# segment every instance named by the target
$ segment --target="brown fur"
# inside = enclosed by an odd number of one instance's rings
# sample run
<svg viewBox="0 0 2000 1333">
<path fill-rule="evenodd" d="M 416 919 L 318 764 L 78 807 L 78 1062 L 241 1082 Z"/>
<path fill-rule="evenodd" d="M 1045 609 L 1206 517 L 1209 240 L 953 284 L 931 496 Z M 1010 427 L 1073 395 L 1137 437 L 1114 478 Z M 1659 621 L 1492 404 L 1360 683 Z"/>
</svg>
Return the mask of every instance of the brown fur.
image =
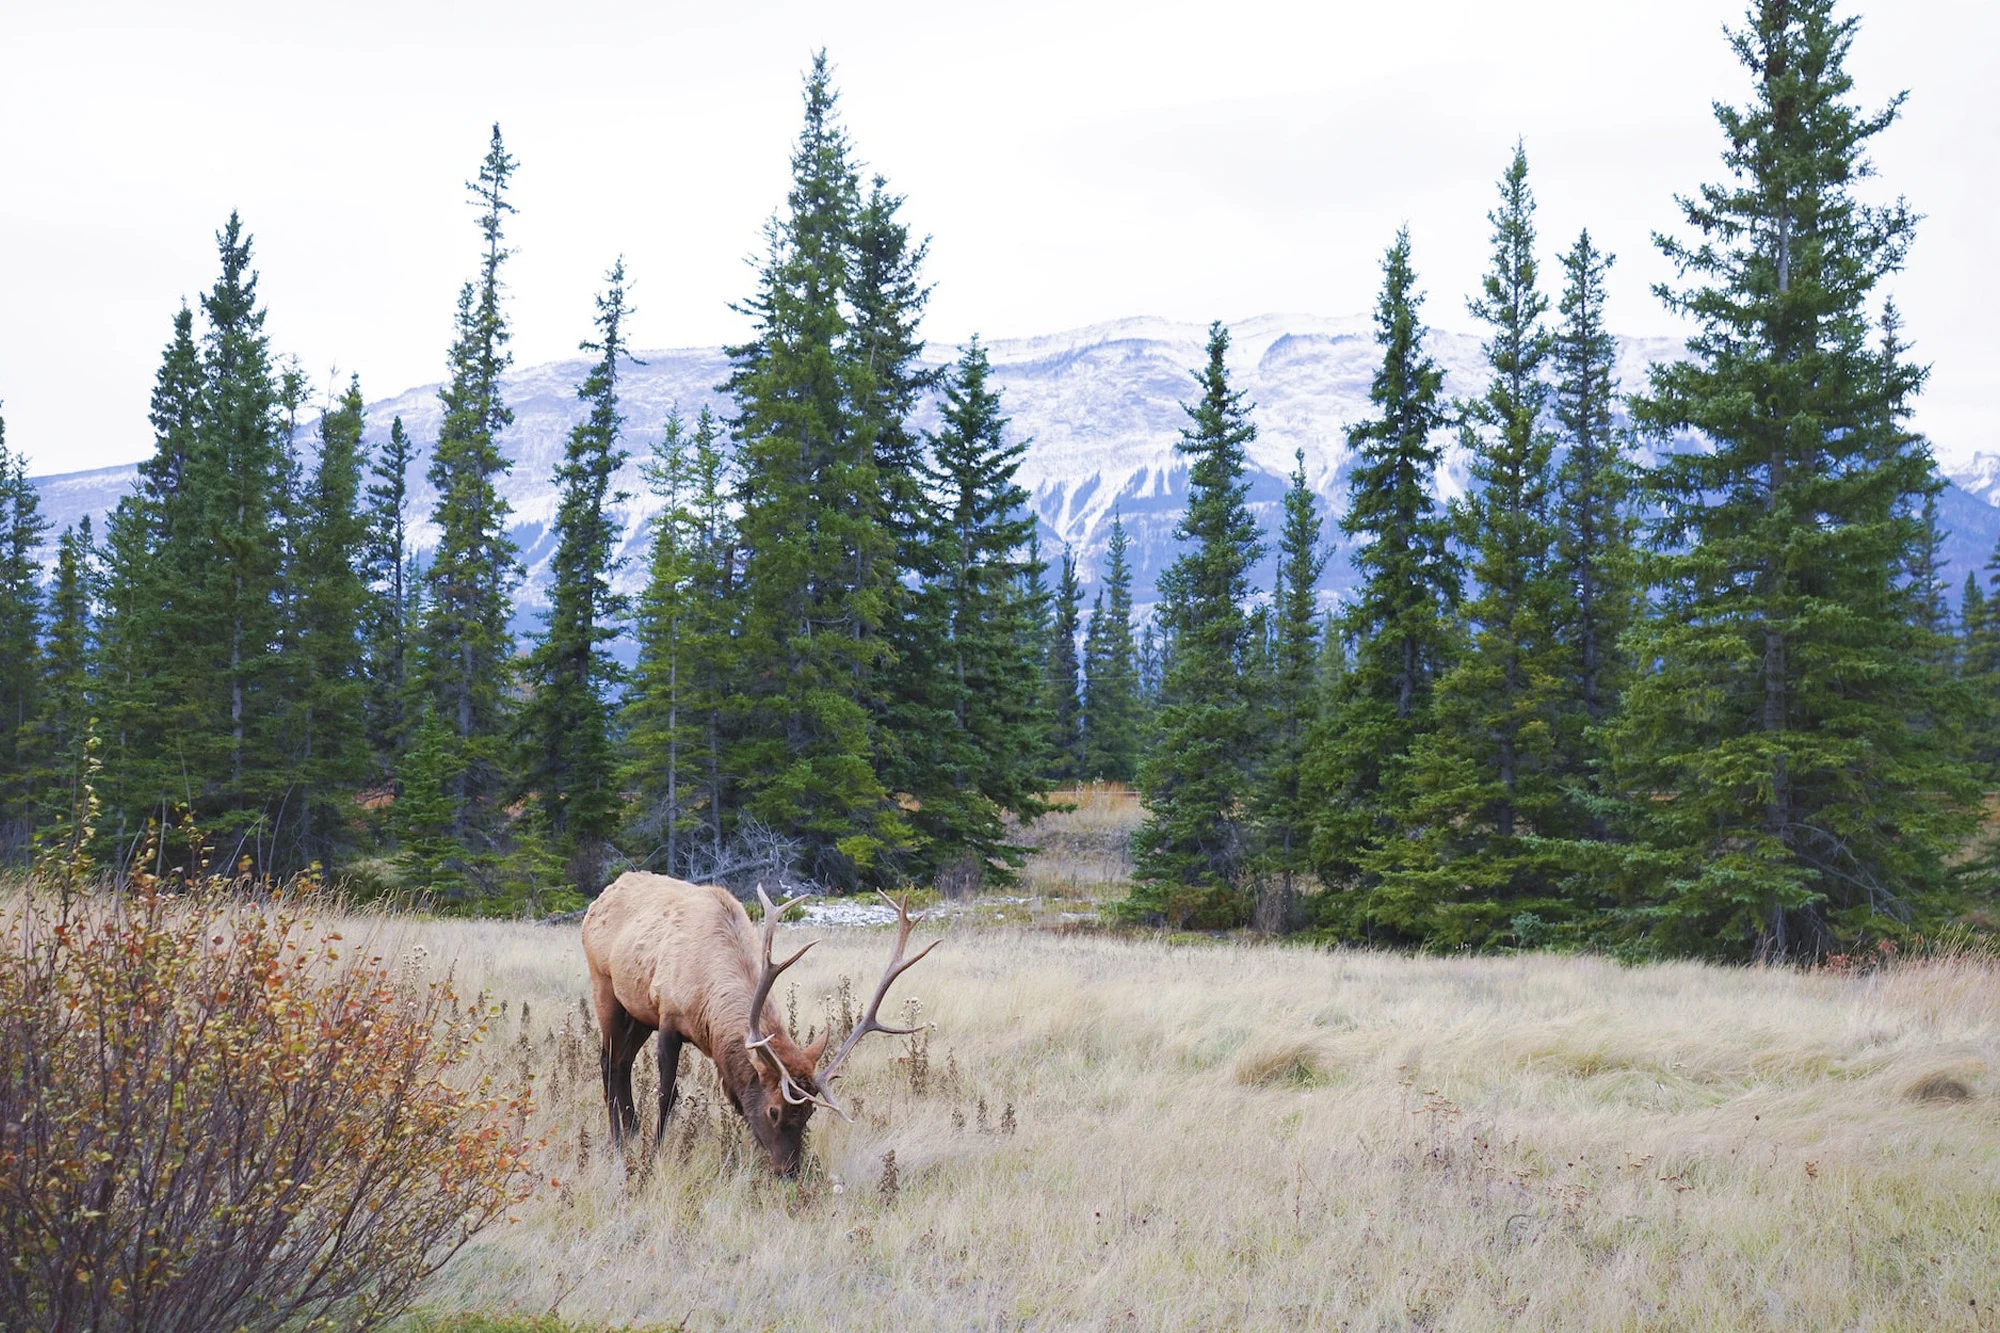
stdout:
<svg viewBox="0 0 2000 1333">
<path fill-rule="evenodd" d="M 760 964 L 758 935 L 741 904 L 727 890 L 654 874 L 631 871 L 603 890 L 584 916 L 582 938 L 601 1035 L 605 1096 L 615 1144 L 638 1128 L 629 1079 L 632 1062 L 650 1034 L 660 1033 L 661 1092 L 656 1146 L 671 1109 L 681 1044 L 689 1041 L 714 1062 L 727 1093 L 780 1173 L 796 1171 L 812 1104 L 794 1105 L 783 1098 L 776 1069 L 745 1047 Z M 800 1048 L 785 1029 L 772 999 L 767 998 L 760 1030 L 771 1035 L 770 1048 L 799 1087 L 817 1092 L 815 1072 L 826 1038 Z"/>
</svg>

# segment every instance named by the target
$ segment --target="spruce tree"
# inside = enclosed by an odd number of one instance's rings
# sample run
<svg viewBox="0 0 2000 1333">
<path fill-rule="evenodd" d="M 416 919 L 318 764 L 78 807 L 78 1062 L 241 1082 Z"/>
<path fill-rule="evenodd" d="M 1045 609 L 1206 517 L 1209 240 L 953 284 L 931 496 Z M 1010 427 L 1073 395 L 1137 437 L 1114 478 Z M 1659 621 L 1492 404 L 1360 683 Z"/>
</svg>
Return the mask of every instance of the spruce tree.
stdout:
<svg viewBox="0 0 2000 1333">
<path fill-rule="evenodd" d="M 929 481 L 936 515 L 930 538 L 937 575 L 916 593 L 918 615 L 931 628 L 921 639 L 939 645 L 929 664 L 943 715 L 925 747 L 929 796 L 912 817 L 937 870 L 970 881 L 989 877 L 1005 882 L 1024 861 L 1024 849 L 1008 840 L 1003 814 L 1031 820 L 1048 809 L 1043 797 L 1046 720 L 1039 648 L 1034 633 L 1041 613 L 1032 590 L 1035 521 L 1025 491 L 1015 479 L 1028 441 L 1010 438 L 986 353 L 975 338 L 942 380 L 941 428 L 930 437 Z"/>
<path fill-rule="evenodd" d="M 366 715 L 368 740 L 378 777 L 392 773 L 409 740 L 411 722 L 410 639 L 420 606 L 408 530 L 408 478 L 414 450 L 399 415 L 392 420 L 387 442 L 370 467 L 371 480 L 365 495 L 367 535 L 363 570 L 372 595 L 365 620 L 365 663 L 368 686 Z"/>
<path fill-rule="evenodd" d="M 1128 784 L 1135 780 L 1142 739 L 1138 651 L 1132 624 L 1132 573 L 1129 560 L 1129 541 L 1120 516 L 1114 514 L 1108 541 L 1104 582 L 1094 604 L 1085 634 L 1084 773 L 1091 778 Z"/>
<path fill-rule="evenodd" d="M 1646 479 L 1659 514 L 1652 540 L 1658 611 L 1635 631 L 1635 659 L 1654 666 L 1631 682 L 1615 742 L 1638 839 L 1633 927 L 1661 949 L 1786 957 L 1935 918 L 1946 907 L 1947 859 L 1967 830 L 1974 792 L 1937 724 L 1946 708 L 1902 571 L 1922 535 L 1917 505 L 1935 482 L 1934 464 L 1894 423 L 1924 377 L 1919 367 L 1890 367 L 1871 341 L 1870 303 L 1883 279 L 1901 266 L 1916 218 L 1903 204 L 1865 205 L 1856 187 L 1871 174 L 1864 147 L 1897 117 L 1900 96 L 1874 113 L 1856 107 L 1846 66 L 1856 21 L 1835 17 L 1833 0 L 1759 0 L 1730 41 L 1753 83 L 1746 106 L 1717 105 L 1729 178 L 1682 202 L 1698 242 L 1660 241 L 1688 285 L 1661 291 L 1671 308 L 1696 323 L 1685 361 L 1655 367 L 1634 413 L 1653 432 L 1699 431 L 1713 449 L 1665 457 Z"/>
<path fill-rule="evenodd" d="M 1630 664 L 1620 641 L 1637 610 L 1634 522 L 1629 504 L 1631 472 L 1623 437 L 1614 424 L 1616 346 L 1604 320 L 1605 279 L 1613 257 L 1599 252 L 1585 230 L 1562 259 L 1565 283 L 1553 336 L 1551 409 L 1567 449 L 1558 471 L 1556 510 L 1557 564 L 1567 588 L 1557 632 L 1567 654 L 1566 707 L 1558 721 L 1557 754 L 1568 779 L 1586 794 L 1588 834 L 1601 840 L 1607 831 L 1603 810 L 1602 749 L 1596 732 L 1615 712 Z"/>
<path fill-rule="evenodd" d="M 1321 539 L 1323 522 L 1313 492 L 1309 489 L 1301 449 L 1285 495 L 1272 605 L 1272 637 L 1266 763 L 1259 777 L 1253 810 L 1259 843 L 1258 868 L 1276 880 L 1276 893 L 1267 926 L 1283 930 L 1297 923 L 1297 878 L 1310 869 L 1309 840 L 1315 812 L 1302 774 L 1307 746 L 1324 700 L 1322 628 L 1316 586 L 1327 558 Z"/>
<path fill-rule="evenodd" d="M 1045 658 L 1047 711 L 1049 719 L 1050 778 L 1059 783 L 1075 783 L 1084 777 L 1084 742 L 1080 663 L 1076 641 L 1080 628 L 1081 588 L 1073 553 L 1065 546 L 1058 580 L 1052 595 L 1052 616 Z"/>
<path fill-rule="evenodd" d="M 723 389 L 734 399 L 744 567 L 735 718 L 727 766 L 744 814 L 801 842 L 804 874 L 824 886 L 843 888 L 894 881 L 914 835 L 877 769 L 879 692 L 890 649 L 887 626 L 900 600 L 891 512 L 877 456 L 877 383 L 851 317 L 854 234 L 861 205 L 856 171 L 823 51 L 805 81 L 805 122 L 792 158 L 793 182 L 783 211 L 767 227 L 768 251 L 755 294 L 737 308 L 754 322 L 751 341 L 729 349 L 733 369 Z"/>
<path fill-rule="evenodd" d="M 33 727 L 37 840 L 63 856 L 80 851 L 92 817 L 92 786 L 97 745 L 92 709 L 93 608 L 97 591 L 96 560 L 91 520 L 87 515 L 59 537 L 55 570 L 49 591 L 48 630 L 39 658 L 40 700 Z"/>
<path fill-rule="evenodd" d="M 0 865 L 17 858 L 27 845 L 35 799 L 32 731 L 38 719 L 38 652 L 42 605 L 37 552 L 50 523 L 39 512 L 39 493 L 27 476 L 25 456 L 12 452 L 6 443 L 4 419 L 0 419 Z"/>
<path fill-rule="evenodd" d="M 294 678 L 290 733 L 299 859 L 329 864 L 352 844 L 353 793 L 370 775 L 362 630 L 372 600 L 362 571 L 370 523 L 360 502 L 364 403 L 357 375 L 321 417 L 318 459 L 300 498 L 293 568 L 288 572 L 293 586 L 288 667 Z"/>
<path fill-rule="evenodd" d="M 514 419 L 502 396 L 501 377 L 510 363 L 508 324 L 502 309 L 501 269 L 510 252 L 503 244 L 509 182 L 516 167 L 496 124 L 477 179 L 466 186 L 480 209 L 479 227 L 485 248 L 478 279 L 461 288 L 447 383 L 439 392 L 444 415 L 428 474 L 438 497 L 431 517 L 439 538 L 424 576 L 422 616 L 415 645 L 417 687 L 455 738 L 450 764 L 451 830 L 465 856 L 477 857 L 483 865 L 498 851 L 505 817 L 499 803 L 506 783 L 513 639 L 509 624 L 510 596 L 519 574 L 515 548 L 506 533 L 510 507 L 497 491 L 497 480 L 512 467 L 499 445 L 500 434 Z"/>
<path fill-rule="evenodd" d="M 1548 302 L 1538 289 L 1533 210 L 1525 151 L 1518 145 L 1500 185 L 1501 203 L 1488 217 L 1493 229 L 1493 263 L 1469 309 L 1491 330 L 1483 347 L 1491 373 L 1485 394 L 1463 405 L 1463 442 L 1471 458 L 1473 490 L 1454 515 L 1476 582 L 1476 594 L 1460 609 L 1464 648 L 1435 684 L 1430 730 L 1412 746 L 1405 803 L 1395 816 L 1406 832 L 1365 853 L 1362 866 L 1378 880 L 1368 911 L 1371 924 L 1403 938 L 1443 946 L 1490 943 L 1523 911 L 1544 918 L 1562 909 L 1560 855 L 1552 841 L 1573 832 L 1575 810 L 1565 791 L 1556 742 L 1569 660 L 1556 635 L 1565 599 L 1551 510 L 1553 437 L 1542 424 L 1551 341 L 1543 322 Z"/>
<path fill-rule="evenodd" d="M 1310 849 L 1318 875 L 1330 891 L 1316 901 L 1327 925 L 1339 933 L 1372 933 L 1371 891 L 1377 880 L 1362 870 L 1365 856 L 1387 839 L 1398 836 L 1407 793 L 1397 785 L 1411 747 L 1429 730 L 1431 689 L 1448 662 L 1462 572 L 1448 545 L 1448 525 L 1431 492 L 1440 452 L 1435 436 L 1449 419 L 1441 395 L 1442 371 L 1425 349 L 1409 235 L 1403 229 L 1387 252 L 1375 323 L 1383 361 L 1371 381 L 1370 398 L 1378 415 L 1350 429 L 1348 442 L 1356 457 L 1341 531 L 1358 540 L 1352 559 L 1362 582 L 1340 619 L 1340 636 L 1352 644 L 1352 656 L 1308 746 L 1303 779 L 1318 812 Z"/>
<path fill-rule="evenodd" d="M 1229 335 L 1219 320 L 1209 330 L 1206 365 L 1195 376 L 1202 394 L 1184 409 L 1189 419 L 1176 448 L 1190 463 L 1187 508 L 1175 530 L 1183 548 L 1161 578 L 1159 615 L 1172 638 L 1173 650 L 1164 685 L 1158 737 L 1141 764 L 1139 778 L 1148 816 L 1134 836 L 1136 885 L 1125 909 L 1132 914 L 1161 917 L 1174 926 L 1240 925 L 1246 914 L 1244 874 L 1251 849 L 1248 810 L 1260 737 L 1247 674 L 1256 648 L 1247 611 L 1250 571 L 1262 554 L 1259 530 L 1247 506 L 1246 449 L 1257 433 L 1241 391 L 1231 387 L 1225 362 Z"/>
<path fill-rule="evenodd" d="M 290 776 L 282 735 L 292 705 L 281 651 L 284 562 L 293 465 L 280 413 L 280 392 L 257 295 L 251 241 L 233 212 L 217 239 L 222 271 L 201 305 L 209 327 L 201 342 L 202 383 L 192 413 L 192 445 L 178 489 L 185 525 L 174 521 L 162 535 L 161 564 L 180 584 L 169 593 L 180 612 L 168 622 L 175 650 L 163 655 L 155 676 L 164 693 L 186 699 L 195 711 L 168 739 L 192 789 L 196 818 L 238 862 L 247 855 L 259 870 L 274 869 L 275 840 L 285 837 Z"/>
<path fill-rule="evenodd" d="M 623 327 L 629 316 L 622 256 L 606 275 L 607 289 L 596 300 L 597 337 L 580 345 L 598 356 L 576 393 L 589 407 L 588 416 L 573 429 L 556 477 L 559 490 L 550 604 L 544 630 L 527 658 L 524 673 L 530 692 L 520 715 L 521 767 L 517 779 L 523 794 L 532 793 L 557 854 L 568 857 L 572 881 L 579 890 L 591 893 L 602 887 L 602 874 L 617 816 L 616 761 L 610 732 L 612 692 L 621 673 L 608 648 L 626 612 L 625 599 L 612 591 L 616 543 L 621 530 L 615 511 L 628 496 L 612 489 L 614 477 L 630 455 L 621 447 L 623 419 L 617 392 L 619 361 L 630 360 Z"/>
</svg>

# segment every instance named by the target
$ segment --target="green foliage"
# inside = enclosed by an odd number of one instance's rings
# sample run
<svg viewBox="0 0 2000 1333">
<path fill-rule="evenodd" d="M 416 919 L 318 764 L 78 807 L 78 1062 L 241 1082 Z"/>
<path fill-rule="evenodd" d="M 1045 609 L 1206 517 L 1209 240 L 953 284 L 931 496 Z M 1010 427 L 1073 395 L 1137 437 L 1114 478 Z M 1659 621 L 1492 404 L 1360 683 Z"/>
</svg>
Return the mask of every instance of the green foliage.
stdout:
<svg viewBox="0 0 2000 1333">
<path fill-rule="evenodd" d="M 597 298 L 597 340 L 582 343 L 583 350 L 599 353 L 577 393 L 591 410 L 574 429 L 556 475 L 559 491 L 550 607 L 545 630 L 528 656 L 523 672 L 529 693 L 518 720 L 521 755 L 516 777 L 519 793 L 529 795 L 558 852 L 571 858 L 575 886 L 591 893 L 602 886 L 607 845 L 619 812 L 610 697 L 621 673 L 608 648 L 626 611 L 625 600 L 610 587 L 619 528 L 612 510 L 628 496 L 611 490 L 612 478 L 629 456 L 619 445 L 623 419 L 617 397 L 618 363 L 628 357 L 622 327 L 629 314 L 622 257 L 607 275 L 608 290 Z"/>
<path fill-rule="evenodd" d="M 448 905 L 463 905 L 468 899 L 467 853 L 456 831 L 458 781 L 463 769 L 462 750 L 451 727 L 427 707 L 420 715 L 414 735 L 396 775 L 399 792 L 391 809 L 391 823 L 398 846 L 396 863 L 410 890 Z"/>
<path fill-rule="evenodd" d="M 726 790 L 721 760 L 732 648 L 735 536 L 728 505 L 728 473 L 716 420 L 704 406 L 689 437 L 678 414 L 672 414 L 643 471 L 660 508 L 653 522 L 648 579 L 634 618 L 639 656 L 621 716 L 626 764 L 622 785 L 638 797 L 630 830 L 648 844 L 634 859 L 676 875 L 695 876 L 694 857 L 703 856 L 709 869 L 722 863 Z"/>
<path fill-rule="evenodd" d="M 1856 25 L 1834 17 L 1832 0 L 1762 0 L 1730 39 L 1754 86 L 1747 106 L 1717 106 L 1730 178 L 1683 202 L 1698 242 L 1661 241 L 1689 284 L 1661 294 L 1696 326 L 1687 360 L 1656 367 L 1635 412 L 1653 432 L 1699 431 L 1714 449 L 1667 456 L 1646 480 L 1657 509 L 1650 574 L 1660 590 L 1655 615 L 1634 629 L 1634 658 L 1656 666 L 1633 679 L 1614 738 L 1636 837 L 1631 927 L 1667 949 L 1783 956 L 1920 924 L 1949 909 L 1946 859 L 1968 830 L 1975 792 L 1953 753 L 1950 706 L 1904 570 L 1922 538 L 1921 500 L 1940 485 L 1929 451 L 1901 425 L 1924 373 L 1871 344 L 1870 296 L 1901 265 L 1916 219 L 1903 204 L 1868 206 L 1855 193 L 1869 172 L 1864 145 L 1894 121 L 1900 98 L 1873 114 L 1855 108 L 1845 63 Z"/>
<path fill-rule="evenodd" d="M 55 575 L 49 590 L 48 631 L 40 652 L 38 705 L 30 728 L 33 762 L 29 777 L 40 808 L 35 821 L 37 842 L 70 857 L 85 854 L 89 827 L 94 821 L 93 802 L 99 744 L 91 711 L 93 635 L 92 612 L 97 586 L 91 522 L 87 514 L 78 525 L 65 530 L 59 540 Z"/>
<path fill-rule="evenodd" d="M 1124 909 L 1129 915 L 1162 917 L 1173 927 L 1238 924 L 1248 909 L 1243 877 L 1250 850 L 1248 809 L 1259 745 L 1250 672 L 1257 646 L 1245 606 L 1250 594 L 1249 573 L 1263 550 L 1248 506 L 1245 448 L 1256 436 L 1240 391 L 1230 387 L 1225 358 L 1230 339 L 1219 321 L 1210 327 L 1206 366 L 1195 376 L 1203 392 L 1185 411 L 1190 419 L 1176 447 L 1190 460 L 1188 506 L 1175 532 L 1187 545 L 1161 578 L 1159 618 L 1173 639 L 1174 651 L 1165 676 L 1157 739 L 1140 767 L 1148 819 L 1134 835 L 1136 886 Z"/>
<path fill-rule="evenodd" d="M 1350 429 L 1349 442 L 1356 455 L 1342 531 L 1359 539 L 1352 560 L 1363 582 L 1339 620 L 1339 635 L 1353 646 L 1330 700 L 1308 742 L 1301 781 L 1319 811 L 1312 833 L 1310 856 L 1327 890 L 1314 901 L 1326 925 L 1340 934 L 1361 935 L 1373 932 L 1369 893 L 1377 879 L 1363 868 L 1369 851 L 1402 832 L 1397 822 L 1408 796 L 1397 788 L 1403 759 L 1430 728 L 1431 693 L 1455 646 L 1450 621 L 1459 599 L 1461 571 L 1447 544 L 1448 528 L 1429 491 L 1440 453 L 1434 437 L 1448 419 L 1440 398 L 1443 373 L 1425 349 L 1407 230 L 1399 232 L 1384 261 L 1384 283 L 1376 314 L 1376 339 L 1383 355 L 1369 392 L 1378 415 Z"/>
<path fill-rule="evenodd" d="M 1257 869 L 1278 878 L 1280 898 L 1275 926 L 1291 926 L 1296 913 L 1294 878 L 1310 868 L 1309 841 L 1316 808 L 1305 784 L 1306 749 L 1325 699 L 1322 679 L 1323 648 L 1316 587 L 1327 557 L 1322 545 L 1322 519 L 1307 481 L 1302 450 L 1295 453 L 1295 470 L 1286 493 L 1272 608 L 1272 637 L 1267 705 L 1268 755 L 1258 781 L 1253 808 L 1259 845 Z"/>
<path fill-rule="evenodd" d="M 735 398 L 743 568 L 732 736 L 725 764 L 744 814 L 802 840 L 804 873 L 819 883 L 842 888 L 891 879 L 914 834 L 877 770 L 877 688 L 891 652 L 886 627 L 900 599 L 890 509 L 899 489 L 884 481 L 877 453 L 877 382 L 850 314 L 859 187 L 823 52 L 806 80 L 805 122 L 792 158 L 793 182 L 784 210 L 767 228 L 768 251 L 755 294 L 739 307 L 754 323 L 752 340 L 729 350 L 733 368 L 725 389 Z"/>
<path fill-rule="evenodd" d="M 1076 641 L 1080 630 L 1081 586 L 1072 552 L 1066 547 L 1062 556 L 1059 577 L 1052 596 L 1052 616 L 1044 661 L 1049 732 L 1050 778 L 1057 782 L 1073 782 L 1085 777 L 1085 764 L 1081 670 Z"/>
<path fill-rule="evenodd" d="M 418 619 L 420 601 L 408 530 L 408 479 L 415 448 L 398 416 L 393 419 L 385 447 L 370 467 L 371 482 L 366 491 L 367 542 L 363 569 L 372 596 L 366 615 L 367 734 L 378 775 L 391 773 L 409 741 L 412 717 L 410 639 Z"/>
<path fill-rule="evenodd" d="M 505 196 L 515 166 L 496 123 L 477 180 L 467 186 L 481 210 L 479 223 L 485 249 L 479 278 L 461 289 L 447 382 L 439 392 L 444 417 L 427 476 L 438 496 L 431 518 L 440 535 L 425 574 L 415 657 L 417 692 L 450 729 L 454 746 L 451 836 L 483 856 L 496 852 L 504 820 L 499 802 L 506 784 L 513 644 L 509 625 L 509 595 L 518 578 L 516 551 L 506 535 L 509 510 L 495 483 L 512 465 L 499 448 L 499 435 L 514 419 L 501 394 L 500 377 L 510 363 L 510 332 L 501 305 L 501 268 L 510 253 L 503 245 L 505 216 L 514 209 Z"/>
<path fill-rule="evenodd" d="M 1082 771 L 1092 779 L 1128 783 L 1134 781 L 1143 747 L 1138 652 L 1133 629 L 1132 573 L 1128 558 L 1129 542 L 1120 517 L 1114 513 L 1109 539 L 1104 584 L 1093 605 L 1085 635 L 1084 670 L 1086 685 L 1083 716 L 1084 756 Z"/>
<path fill-rule="evenodd" d="M 32 747 L 26 744 L 38 719 L 38 645 L 42 601 L 36 552 L 50 524 L 39 512 L 39 494 L 27 477 L 25 456 L 11 452 L 6 444 L 4 419 L 0 419 L 0 863 L 17 858 L 24 851 L 32 825 L 35 785 L 31 777 Z"/>
<path fill-rule="evenodd" d="M 1551 339 L 1542 321 L 1548 303 L 1538 290 L 1533 209 L 1525 153 L 1518 145 L 1500 185 L 1501 202 L 1492 214 L 1494 261 L 1470 310 L 1492 331 L 1483 346 L 1492 373 L 1485 394 L 1462 406 L 1464 444 L 1470 456 L 1474 490 L 1452 515 L 1469 556 L 1477 593 L 1459 608 L 1460 652 L 1435 683 L 1428 728 L 1412 744 L 1401 780 L 1403 801 L 1393 817 L 1402 835 L 1384 838 L 1361 855 L 1362 870 L 1376 881 L 1367 910 L 1372 926 L 1413 942 L 1450 946 L 1489 944 L 1523 909 L 1553 916 L 1563 911 L 1561 839 L 1572 831 L 1577 815 L 1564 789 L 1558 740 L 1568 658 L 1557 636 L 1567 590 L 1552 517 L 1553 437 L 1542 425 Z"/>
</svg>

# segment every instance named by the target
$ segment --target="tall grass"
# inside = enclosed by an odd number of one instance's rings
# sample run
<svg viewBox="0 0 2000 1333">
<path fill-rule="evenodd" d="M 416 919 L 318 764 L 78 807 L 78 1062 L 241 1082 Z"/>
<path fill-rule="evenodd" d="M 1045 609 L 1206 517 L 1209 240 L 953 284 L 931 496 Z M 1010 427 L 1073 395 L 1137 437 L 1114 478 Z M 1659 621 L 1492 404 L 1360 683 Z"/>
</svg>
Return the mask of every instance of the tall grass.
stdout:
<svg viewBox="0 0 2000 1333">
<path fill-rule="evenodd" d="M 535 1074 L 545 1188 L 514 1225 L 479 1236 L 425 1290 L 430 1306 L 691 1328 L 1915 1328 L 1992 1326 L 2000 1299 L 2000 1106 L 1990 1069 L 2000 1048 L 2000 973 L 1989 956 L 1965 955 L 1844 973 L 1725 969 L 1689 963 L 1627 968 L 1593 958 L 1530 956 L 1446 960 L 1231 944 L 1198 947 L 964 927 L 903 983 L 915 1013 L 937 1024 L 926 1044 L 870 1038 L 842 1085 L 860 1110 L 852 1126 L 821 1116 L 808 1136 L 813 1161 L 796 1185 L 771 1179 L 691 1048 L 685 1102 L 659 1156 L 610 1157 L 574 929 L 439 922 L 424 942 L 507 1006 L 492 1053 Z M 838 931 L 796 968 L 796 1027 L 825 1026 L 843 991 L 871 984 L 887 948 L 882 931 Z"/>
</svg>

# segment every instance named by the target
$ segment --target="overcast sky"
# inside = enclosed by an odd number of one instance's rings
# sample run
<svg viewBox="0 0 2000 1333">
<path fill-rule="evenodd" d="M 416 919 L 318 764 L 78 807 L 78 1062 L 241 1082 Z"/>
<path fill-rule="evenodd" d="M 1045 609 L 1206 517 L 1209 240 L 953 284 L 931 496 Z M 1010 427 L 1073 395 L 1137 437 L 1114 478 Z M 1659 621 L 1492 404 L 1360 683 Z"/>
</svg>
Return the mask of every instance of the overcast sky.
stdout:
<svg viewBox="0 0 2000 1333">
<path fill-rule="evenodd" d="M 1747 92 L 1721 34 L 1742 0 L 1432 0 L 1122 4 L 1077 0 L 902 4 L 350 0 L 337 5 L 10 0 L 0 7 L 0 391 L 9 442 L 46 473 L 132 461 L 151 450 L 146 401 L 174 310 L 214 280 L 214 232 L 234 207 L 254 235 L 274 350 L 298 356 L 319 386 L 357 370 L 371 401 L 441 377 L 456 289 L 474 270 L 477 240 L 463 191 L 497 119 L 517 160 L 510 307 L 519 365 L 575 354 L 604 271 L 621 251 L 635 280 L 637 346 L 714 345 L 744 332 L 728 304 L 748 292 L 763 223 L 781 199 L 809 54 L 828 47 L 858 154 L 909 198 L 905 216 L 932 240 L 932 343 L 1042 333 L 1140 313 L 1203 321 L 1291 311 L 1338 315 L 1368 308 L 1394 227 L 1408 222 L 1433 324 L 1468 328 L 1463 302 L 1485 263 L 1493 188 L 1517 133 L 1526 140 L 1548 258 L 1586 226 L 1618 256 L 1610 321 L 1622 333 L 1674 332 L 1648 288 L 1668 275 L 1647 238 L 1678 223 L 1671 197 L 1717 177 L 1720 140 L 1709 105 Z M 2000 168 L 2000 104 L 1992 87 L 2000 8 L 1986 0 L 1869 2 L 1851 66 L 1867 104 L 1909 88 L 1905 120 L 1876 142 L 1880 194 L 1902 193 L 1928 217 L 1896 294 L 1933 380 L 1917 417 L 1948 464 L 2000 444 L 1988 410 L 2000 384 L 1992 221 Z"/>
</svg>

